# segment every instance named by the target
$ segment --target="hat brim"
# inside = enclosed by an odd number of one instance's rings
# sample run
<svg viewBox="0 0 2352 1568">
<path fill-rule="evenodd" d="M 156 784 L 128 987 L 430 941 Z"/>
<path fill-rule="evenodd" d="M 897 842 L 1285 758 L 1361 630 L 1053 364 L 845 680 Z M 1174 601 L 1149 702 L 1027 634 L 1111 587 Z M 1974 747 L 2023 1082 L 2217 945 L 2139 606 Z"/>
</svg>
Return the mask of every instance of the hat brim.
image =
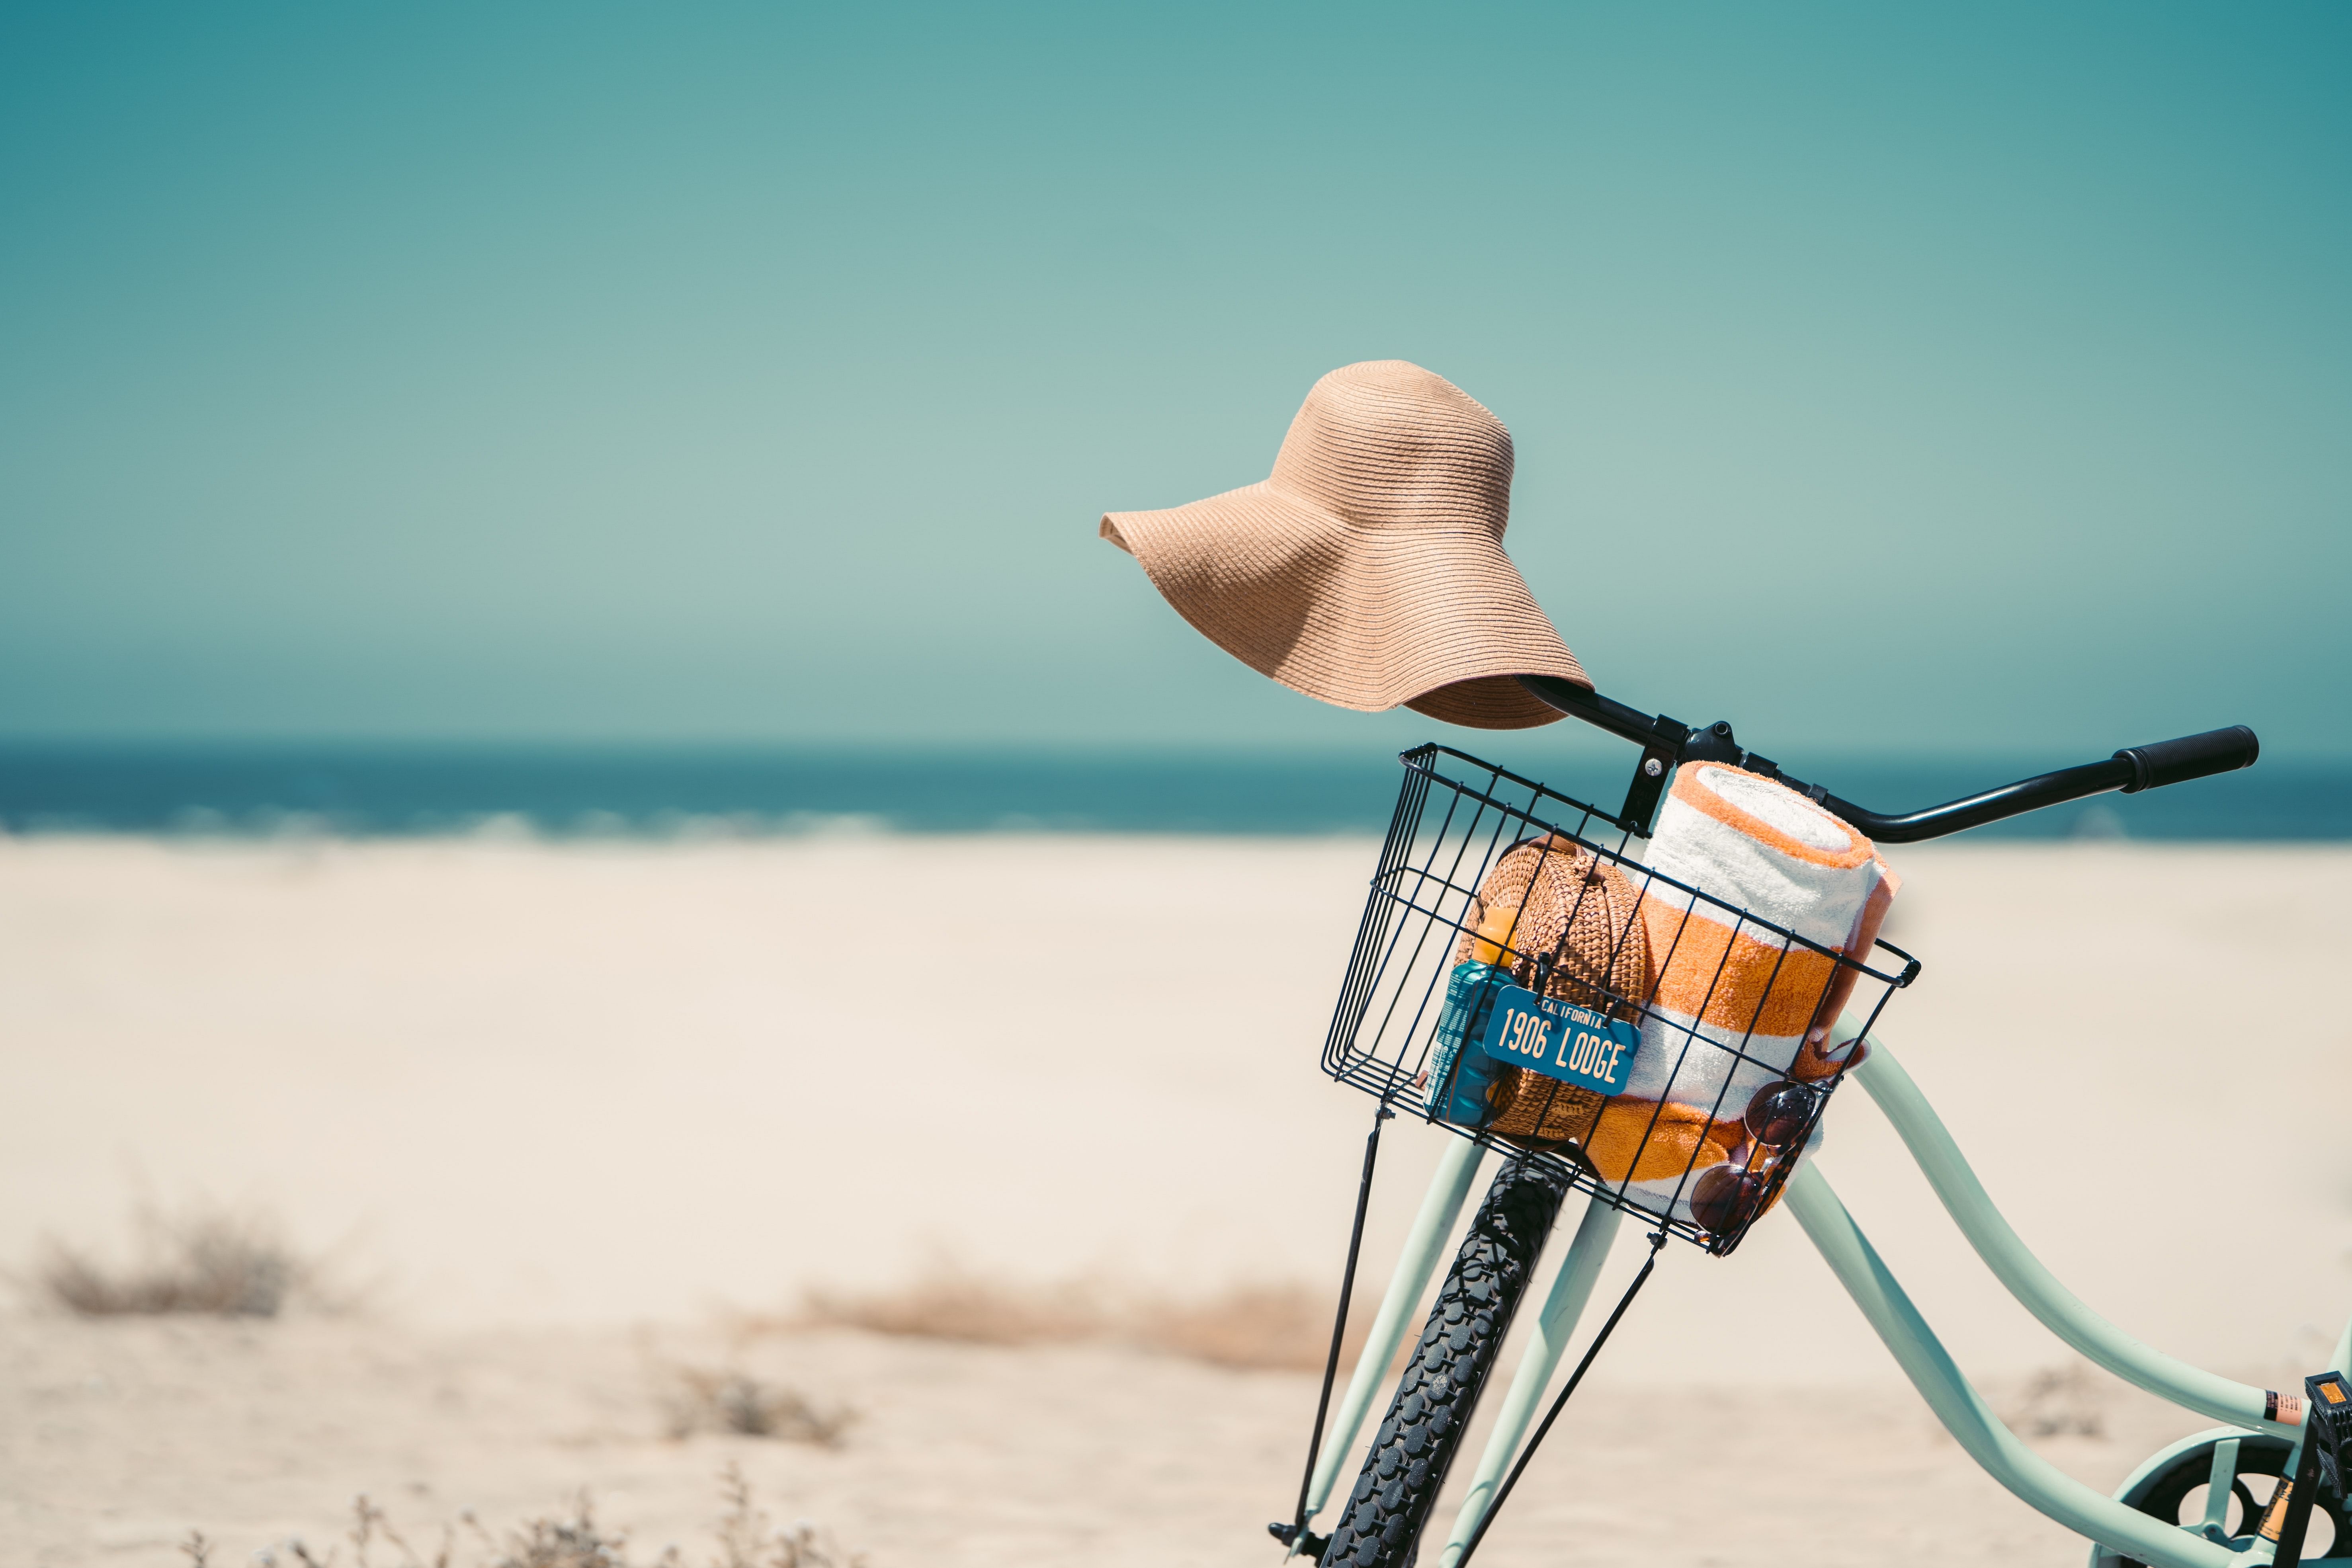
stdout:
<svg viewBox="0 0 2352 1568">
<path fill-rule="evenodd" d="M 1477 526 L 1356 527 L 1263 481 L 1172 510 L 1104 514 L 1101 536 L 1135 556 L 1163 597 L 1196 629 L 1252 668 L 1315 699 L 1365 712 L 1405 706 L 1443 721 L 1481 729 L 1528 729 L 1563 717 L 1522 689 L 1515 676 L 1539 673 L 1591 685 L 1494 536 Z"/>
</svg>

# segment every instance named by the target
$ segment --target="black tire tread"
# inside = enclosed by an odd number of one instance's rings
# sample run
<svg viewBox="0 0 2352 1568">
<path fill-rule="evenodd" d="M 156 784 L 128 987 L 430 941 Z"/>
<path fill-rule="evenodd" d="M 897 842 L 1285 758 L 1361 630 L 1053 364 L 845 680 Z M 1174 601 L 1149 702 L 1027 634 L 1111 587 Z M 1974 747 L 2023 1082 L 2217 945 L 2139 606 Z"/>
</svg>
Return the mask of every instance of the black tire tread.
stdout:
<svg viewBox="0 0 2352 1568">
<path fill-rule="evenodd" d="M 1412 1562 L 1426 1522 L 1570 1185 L 1568 1175 L 1556 1161 L 1524 1155 L 1508 1161 L 1496 1173 L 1437 1296 L 1421 1339 L 1320 1561 L 1322 1568 L 1403 1568 Z"/>
</svg>

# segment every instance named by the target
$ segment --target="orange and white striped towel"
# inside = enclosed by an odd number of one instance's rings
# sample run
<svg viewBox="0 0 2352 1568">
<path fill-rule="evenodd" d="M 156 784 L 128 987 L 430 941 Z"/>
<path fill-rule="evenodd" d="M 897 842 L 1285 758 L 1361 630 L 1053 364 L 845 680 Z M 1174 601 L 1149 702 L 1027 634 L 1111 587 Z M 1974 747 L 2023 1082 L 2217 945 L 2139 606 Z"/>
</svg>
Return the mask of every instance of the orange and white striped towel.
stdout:
<svg viewBox="0 0 2352 1568">
<path fill-rule="evenodd" d="M 1629 1082 L 1612 1118 L 1650 1117 L 1661 1100 L 1669 1108 L 1659 1125 L 1689 1123 L 1687 1163 L 1652 1175 L 1661 1197 L 1679 1194 L 1703 1167 L 1729 1154 L 1748 1140 L 1738 1125 L 1757 1090 L 1785 1078 L 1824 1078 L 1842 1068 L 1851 1047 L 1827 1051 L 1828 1030 L 1853 989 L 1854 973 L 1829 954 L 1866 954 L 1900 883 L 1865 837 L 1811 800 L 1774 781 L 1718 763 L 1695 762 L 1679 768 L 1645 858 L 1651 869 L 1710 895 L 1696 899 L 1661 879 L 1644 879 L 1640 910 L 1654 969 L 1650 1001 Z M 1797 942 L 1736 912 L 1741 909 L 1804 940 Z M 1646 1151 L 1641 1167 L 1657 1165 Z"/>
</svg>

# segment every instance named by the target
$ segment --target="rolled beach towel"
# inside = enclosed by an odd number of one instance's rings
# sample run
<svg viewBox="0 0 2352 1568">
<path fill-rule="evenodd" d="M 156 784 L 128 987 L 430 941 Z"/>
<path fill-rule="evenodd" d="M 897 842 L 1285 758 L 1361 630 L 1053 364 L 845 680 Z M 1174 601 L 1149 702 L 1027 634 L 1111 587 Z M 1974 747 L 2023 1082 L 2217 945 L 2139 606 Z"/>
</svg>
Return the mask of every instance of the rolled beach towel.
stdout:
<svg viewBox="0 0 2352 1568">
<path fill-rule="evenodd" d="M 1866 955 L 1900 882 L 1864 836 L 1805 796 L 1774 781 L 1717 763 L 1684 763 L 1660 813 L 1647 860 L 1652 870 L 1707 894 L 1697 899 L 1660 879 L 1644 879 L 1640 912 L 1654 976 L 1633 1069 L 1623 1095 L 1610 1104 L 1591 1141 L 1594 1152 L 1639 1149 L 1638 1163 L 1601 1161 L 1603 1173 L 1687 1219 L 1696 1182 L 1713 1166 L 1741 1158 L 1751 1137 L 1742 1120 L 1759 1092 L 1782 1080 L 1826 1078 L 1851 1064 L 1853 1046 L 1827 1049 L 1828 1030 L 1852 990 L 1855 973 L 1830 954 Z M 1632 1121 L 1654 1125 L 1647 1143 Z M 1757 920 L 1795 933 L 1794 942 Z M 1670 1149 L 1655 1149 L 1659 1134 L 1668 1134 Z"/>
</svg>

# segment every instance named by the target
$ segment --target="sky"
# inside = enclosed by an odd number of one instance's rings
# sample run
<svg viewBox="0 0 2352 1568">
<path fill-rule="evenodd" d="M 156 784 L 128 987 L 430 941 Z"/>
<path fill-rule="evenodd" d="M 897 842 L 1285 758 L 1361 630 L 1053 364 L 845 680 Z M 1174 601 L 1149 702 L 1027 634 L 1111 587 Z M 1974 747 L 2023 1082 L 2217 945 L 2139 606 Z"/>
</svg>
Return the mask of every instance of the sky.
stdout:
<svg viewBox="0 0 2352 1568">
<path fill-rule="evenodd" d="M 1518 462 L 1507 547 L 1602 691 L 1693 722 L 1728 717 L 1763 751 L 2080 752 L 2243 721 L 2274 755 L 2352 756 L 2352 11 L 2326 5 L 1282 7 L 6 6 L 0 18 L 0 738 L 1349 747 L 1477 738 L 1418 717 L 1329 710 L 1252 673 L 1190 630 L 1095 529 L 1101 511 L 1171 506 L 1262 479 L 1307 388 L 1339 364 L 1404 357 L 1452 379 L 1511 426 Z"/>
</svg>

